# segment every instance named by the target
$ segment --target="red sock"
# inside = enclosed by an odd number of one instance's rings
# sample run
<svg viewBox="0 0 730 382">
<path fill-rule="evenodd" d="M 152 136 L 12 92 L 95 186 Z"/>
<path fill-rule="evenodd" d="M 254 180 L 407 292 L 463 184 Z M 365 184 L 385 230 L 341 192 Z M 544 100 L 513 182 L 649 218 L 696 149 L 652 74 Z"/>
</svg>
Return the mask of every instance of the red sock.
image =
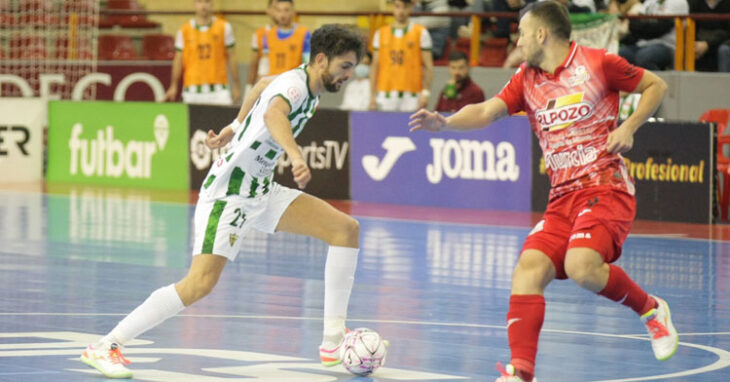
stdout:
<svg viewBox="0 0 730 382">
<path fill-rule="evenodd" d="M 610 272 L 608 282 L 604 289 L 597 293 L 609 299 L 620 303 L 634 310 L 637 314 L 642 315 L 657 306 L 656 300 L 652 298 L 637 284 L 631 279 L 627 275 L 622 268 L 610 264 Z"/>
<path fill-rule="evenodd" d="M 536 354 L 539 335 L 544 318 L 545 308 L 545 298 L 541 295 L 512 295 L 510 299 L 510 304 L 509 311 L 507 315 L 509 344 L 511 351 L 511 364 L 518 370 L 518 374 L 524 381 L 532 381 L 534 374 Z"/>
</svg>

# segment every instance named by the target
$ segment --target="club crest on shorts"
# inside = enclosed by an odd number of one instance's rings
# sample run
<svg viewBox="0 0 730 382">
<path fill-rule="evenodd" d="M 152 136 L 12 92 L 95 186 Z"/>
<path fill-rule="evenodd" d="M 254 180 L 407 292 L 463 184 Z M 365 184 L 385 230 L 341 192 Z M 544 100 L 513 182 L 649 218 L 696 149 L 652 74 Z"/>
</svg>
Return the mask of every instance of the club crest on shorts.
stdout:
<svg viewBox="0 0 730 382">
<path fill-rule="evenodd" d="M 231 247 L 233 247 L 233 246 L 237 240 L 238 240 L 239 236 L 235 234 L 230 234 L 229 237 L 229 242 Z"/>
</svg>

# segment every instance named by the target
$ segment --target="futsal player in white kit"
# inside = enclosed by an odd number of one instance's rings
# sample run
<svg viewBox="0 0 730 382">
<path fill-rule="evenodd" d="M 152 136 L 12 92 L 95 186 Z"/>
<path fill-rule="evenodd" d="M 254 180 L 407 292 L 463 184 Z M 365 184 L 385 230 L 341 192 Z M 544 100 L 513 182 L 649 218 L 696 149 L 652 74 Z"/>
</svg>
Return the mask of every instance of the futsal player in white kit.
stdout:
<svg viewBox="0 0 730 382">
<path fill-rule="evenodd" d="M 182 280 L 156 290 L 110 332 L 83 352 L 80 360 L 111 378 L 131 378 L 132 374 L 121 351 L 124 344 L 173 316 L 211 292 L 227 262 L 236 258 L 247 230 L 254 229 L 268 233 L 280 231 L 306 235 L 322 240 L 329 244 L 325 268 L 324 326 L 320 354 L 323 366 L 339 365 L 339 348 L 345 333 L 345 319 L 359 251 L 359 225 L 357 221 L 318 198 L 273 182 L 273 171 L 279 157 L 285 153 L 291 158 L 293 178 L 301 190 L 311 180 L 311 173 L 295 140 L 317 108 L 320 94 L 326 91 L 337 92 L 353 73 L 363 53 L 362 38 L 354 31 L 341 25 L 325 25 L 315 31 L 311 39 L 311 62 L 259 83 L 244 102 L 238 117 L 218 134 L 210 130 L 206 142 L 211 149 L 231 145 L 226 154 L 213 164 L 202 186 L 194 217 L 195 233 L 192 264 L 188 273 Z"/>
</svg>

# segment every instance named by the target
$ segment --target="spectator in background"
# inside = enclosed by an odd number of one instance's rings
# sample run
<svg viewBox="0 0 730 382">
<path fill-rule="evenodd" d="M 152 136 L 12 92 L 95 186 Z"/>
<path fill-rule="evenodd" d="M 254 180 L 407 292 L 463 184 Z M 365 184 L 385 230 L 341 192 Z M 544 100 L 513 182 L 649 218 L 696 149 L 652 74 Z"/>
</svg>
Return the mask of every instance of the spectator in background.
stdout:
<svg viewBox="0 0 730 382">
<path fill-rule="evenodd" d="M 659 70 L 672 69 L 673 65 L 676 39 L 673 19 L 627 19 L 623 21 L 628 24 L 630 34 L 622 39 L 619 54 L 633 64 L 651 70 Z M 642 5 L 641 14 L 650 15 L 686 15 L 689 11 L 687 0 L 645 0 Z"/>
<path fill-rule="evenodd" d="M 448 0 L 448 4 L 451 12 L 485 12 L 484 3 L 487 2 L 491 5 L 491 0 Z M 453 38 L 458 38 L 460 33 L 459 29 L 469 28 L 470 21 L 470 17 L 465 16 L 463 17 L 452 17 L 450 23 L 450 30 L 449 35 Z M 481 27 L 487 29 L 485 28 L 489 25 L 483 22 Z"/>
<path fill-rule="evenodd" d="M 473 104 L 483 102 L 485 98 L 483 90 L 470 78 L 470 70 L 467 56 L 462 52 L 457 51 L 451 53 L 449 59 L 449 71 L 451 78 L 442 91 L 439 97 L 435 110 L 439 112 L 454 112 L 469 104 Z"/>
<path fill-rule="evenodd" d="M 635 14 L 639 14 L 641 11 L 641 1 L 637 0 L 610 0 L 606 12 L 610 14 L 622 16 Z"/>
<path fill-rule="evenodd" d="M 239 102 L 241 96 L 238 69 L 234 59 L 234 51 L 235 39 L 231 25 L 227 22 L 212 15 L 212 0 L 194 0 L 195 17 L 181 27 L 177 34 L 175 43 L 176 53 L 174 58 L 171 83 L 164 100 L 173 101 L 177 99 L 179 82 L 184 70 L 182 100 L 186 103 L 217 104 L 226 105 Z M 230 70 L 232 79 L 229 91 L 227 70 Z"/>
<path fill-rule="evenodd" d="M 718 49 L 718 71 L 723 72 L 730 72 L 730 42 L 727 42 L 720 45 Z"/>
<path fill-rule="evenodd" d="M 642 3 L 638 0 L 611 0 L 605 13 L 621 17 L 629 15 L 636 15 L 641 13 L 642 7 Z M 624 19 L 619 26 L 618 37 L 622 39 L 630 34 L 629 27 L 629 23 L 628 19 Z"/>
<path fill-rule="evenodd" d="M 304 63 L 309 63 L 311 34 L 308 29 L 295 23 L 294 22 L 295 13 L 293 0 L 276 0 L 273 5 L 274 14 L 276 19 L 276 26 L 272 28 L 264 36 L 262 41 L 263 55 L 267 57 L 268 67 L 264 66 L 261 71 L 263 75 L 276 75 L 292 69 Z"/>
<path fill-rule="evenodd" d="M 256 30 L 252 36 L 252 45 L 253 53 L 251 63 L 249 68 L 248 83 L 247 88 L 252 86 L 259 80 L 257 79 L 267 74 L 261 71 L 264 68 L 268 68 L 268 57 L 264 57 L 263 52 L 263 41 L 264 37 L 272 27 L 277 25 L 277 21 L 273 5 L 276 3 L 276 0 L 269 0 L 266 12 L 270 18 L 270 22 Z"/>
<path fill-rule="evenodd" d="M 414 17 L 414 22 L 427 28 L 432 40 L 432 54 L 434 59 L 439 59 L 444 55 L 447 39 L 450 33 L 450 28 L 451 22 L 449 17 L 427 16 Z M 447 0 L 416 0 L 417 4 L 413 7 L 415 12 L 445 13 L 450 11 Z"/>
<path fill-rule="evenodd" d="M 365 111 L 369 109 L 370 91 L 370 81 L 369 76 L 371 68 L 372 55 L 370 52 L 366 52 L 359 64 L 355 68 L 355 78 L 346 85 L 342 102 L 339 108 L 342 110 Z"/>
<path fill-rule="evenodd" d="M 370 82 L 371 89 L 370 110 L 399 111 L 414 111 L 425 107 L 429 101 L 430 89 L 433 77 L 433 60 L 431 52 L 432 44 L 430 35 L 426 28 L 409 20 L 409 16 L 413 5 L 411 0 L 393 0 L 393 7 L 394 21 L 392 25 L 386 25 L 377 30 L 373 37 L 373 46 L 374 50 Z"/>
<path fill-rule="evenodd" d="M 726 72 L 730 71 L 730 20 L 696 20 L 696 32 L 695 49 L 696 69 L 702 71 L 716 71 L 718 70 Z M 689 0 L 689 4 L 690 14 L 697 13 L 720 14 L 726 15 L 730 14 L 730 0 Z"/>
<path fill-rule="evenodd" d="M 518 12 L 528 4 L 534 2 L 534 0 L 493 0 L 492 6 L 495 12 Z M 494 37 L 501 38 L 509 38 L 511 34 L 510 25 L 517 20 L 505 18 L 498 18 L 496 25 L 496 29 L 494 32 Z"/>
</svg>

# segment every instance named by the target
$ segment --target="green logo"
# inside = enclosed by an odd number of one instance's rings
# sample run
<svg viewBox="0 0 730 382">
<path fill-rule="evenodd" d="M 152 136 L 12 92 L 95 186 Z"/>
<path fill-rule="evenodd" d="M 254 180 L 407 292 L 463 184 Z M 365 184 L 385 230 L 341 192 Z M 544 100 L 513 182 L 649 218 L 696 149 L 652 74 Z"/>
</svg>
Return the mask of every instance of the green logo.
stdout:
<svg viewBox="0 0 730 382">
<path fill-rule="evenodd" d="M 86 102 L 80 103 L 60 101 L 49 103 L 49 136 L 48 181 L 127 186 L 162 189 L 188 189 L 187 106 L 179 104 L 136 103 Z"/>
</svg>

